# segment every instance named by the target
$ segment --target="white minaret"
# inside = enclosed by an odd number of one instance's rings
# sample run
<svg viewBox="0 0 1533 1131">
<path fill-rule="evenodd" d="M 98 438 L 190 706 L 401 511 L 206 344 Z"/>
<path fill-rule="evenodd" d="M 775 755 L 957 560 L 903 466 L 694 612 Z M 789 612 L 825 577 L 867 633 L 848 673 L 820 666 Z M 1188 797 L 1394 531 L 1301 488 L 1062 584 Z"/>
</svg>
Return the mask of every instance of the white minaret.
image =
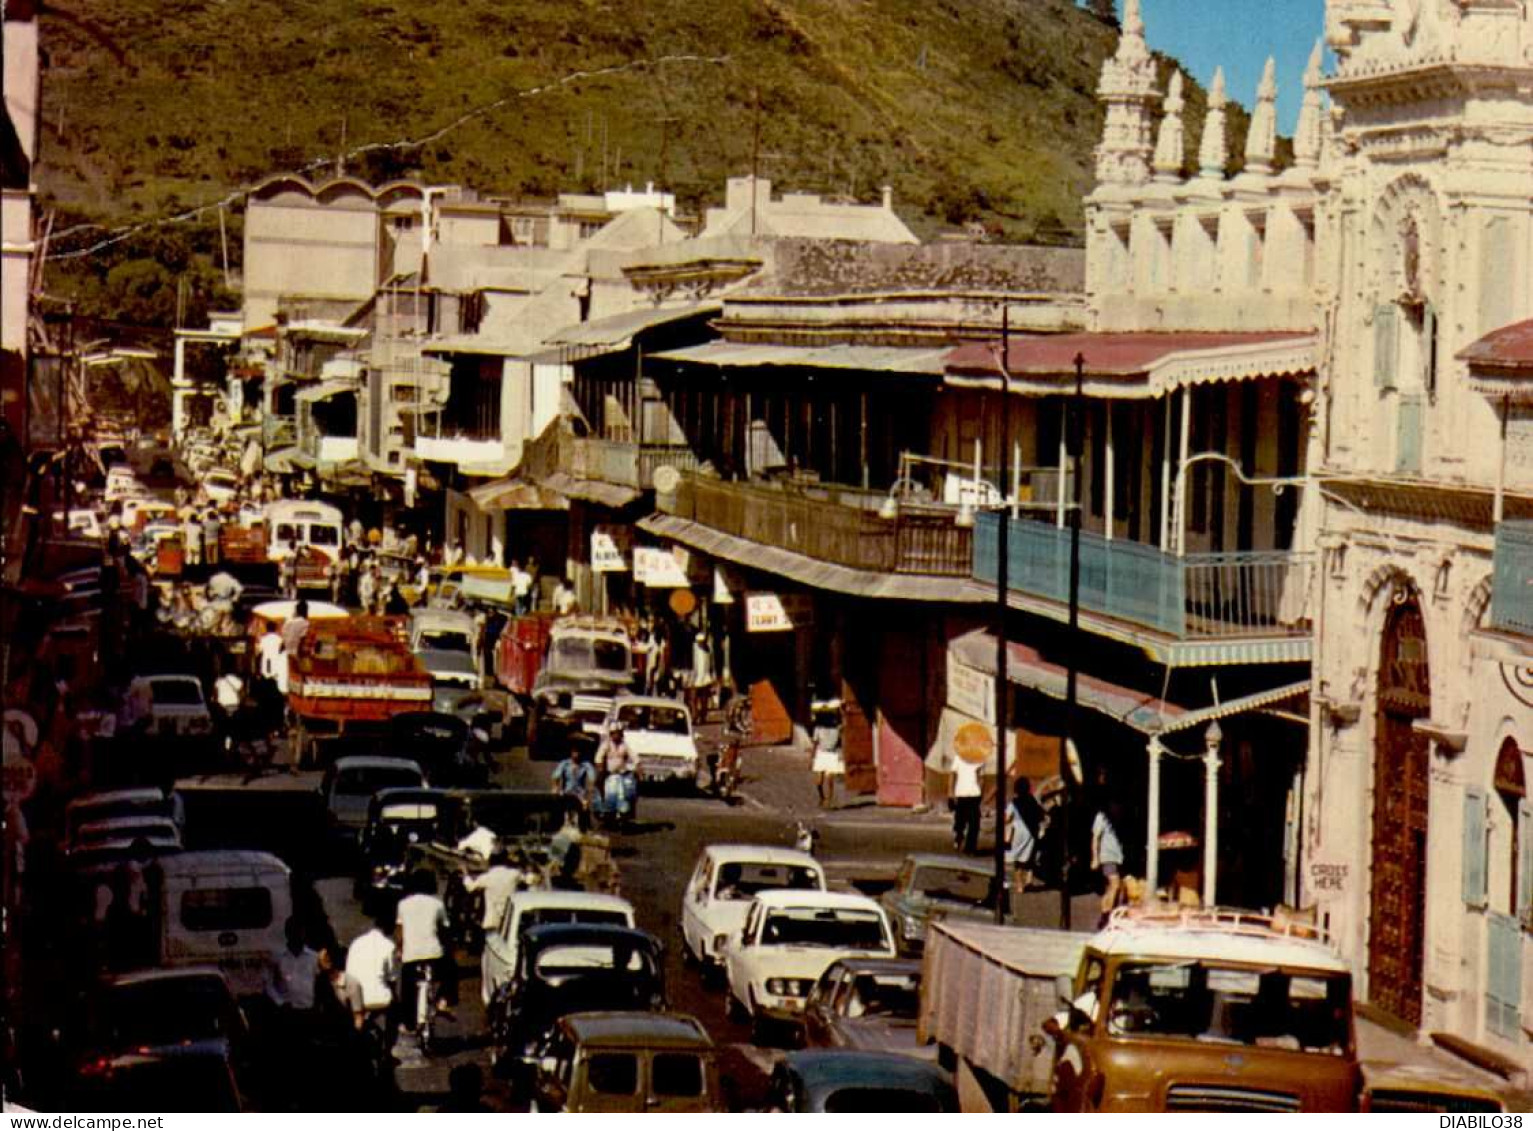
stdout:
<svg viewBox="0 0 1533 1131">
<path fill-rule="evenodd" d="M 1121 34 L 1116 53 L 1103 64 L 1098 94 L 1106 109 L 1103 137 L 1096 151 L 1096 176 L 1099 184 L 1140 185 L 1150 177 L 1152 107 L 1158 96 L 1154 88 L 1155 64 L 1146 44 L 1139 0 L 1125 0 Z"/>
<path fill-rule="evenodd" d="M 1185 103 L 1183 92 L 1183 77 L 1180 70 L 1174 70 L 1170 79 L 1164 105 L 1164 113 L 1159 130 L 1153 163 L 1155 181 L 1161 183 L 1175 183 L 1180 181 L 1185 154 L 1185 129 L 1183 119 Z"/>
<path fill-rule="evenodd" d="M 1293 142 L 1295 167 L 1310 171 L 1318 166 L 1321 149 L 1322 133 L 1323 101 L 1320 87 L 1322 76 L 1323 40 L 1317 40 L 1310 56 L 1303 80 L 1305 90 Z"/>
<path fill-rule="evenodd" d="M 1277 90 L 1275 76 L 1275 59 L 1269 55 L 1261 78 L 1247 136 L 1245 152 L 1246 161 L 1245 170 L 1248 174 L 1263 176 L 1271 174 L 1275 151 L 1276 135 L 1275 105 Z"/>
<path fill-rule="evenodd" d="M 1206 179 L 1223 179 L 1227 152 L 1226 129 L 1226 89 L 1223 71 L 1220 66 L 1216 71 L 1207 96 L 1207 112 L 1199 152 L 1199 175 Z"/>
</svg>

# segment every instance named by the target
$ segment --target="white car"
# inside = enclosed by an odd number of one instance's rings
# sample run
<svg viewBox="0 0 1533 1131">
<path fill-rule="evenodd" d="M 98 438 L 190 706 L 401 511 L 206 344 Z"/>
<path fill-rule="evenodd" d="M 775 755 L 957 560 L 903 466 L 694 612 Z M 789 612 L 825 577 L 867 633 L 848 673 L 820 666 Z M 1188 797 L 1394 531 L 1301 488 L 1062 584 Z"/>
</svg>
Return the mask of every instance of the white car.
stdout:
<svg viewBox="0 0 1533 1131">
<path fill-rule="evenodd" d="M 758 1027 L 769 1021 L 798 1022 L 809 994 L 827 968 L 837 960 L 856 957 L 896 957 L 894 936 L 882 907 L 865 896 L 846 893 L 772 890 L 759 893 L 751 904 L 739 935 L 727 939 L 722 954 L 728 985 L 729 1013 Z"/>
<path fill-rule="evenodd" d="M 635 927 L 634 909 L 628 901 L 613 895 L 572 891 L 528 890 L 514 893 L 507 903 L 498 927 L 486 936 L 481 961 L 481 996 L 487 1007 L 501 986 L 510 981 L 516 970 L 520 938 L 525 930 L 539 925 L 574 923 Z"/>
<path fill-rule="evenodd" d="M 200 484 L 201 491 L 211 502 L 220 503 L 232 500 L 237 495 L 239 487 L 239 478 L 231 472 L 220 470 L 210 470 L 203 477 Z"/>
<path fill-rule="evenodd" d="M 213 724 L 200 681 L 195 676 L 180 674 L 162 674 L 136 677 L 129 685 L 121 723 L 125 727 L 132 727 L 147 719 L 146 735 L 178 738 L 209 737 L 213 731 Z"/>
<path fill-rule="evenodd" d="M 624 695 L 614 700 L 602 729 L 605 734 L 614 726 L 622 726 L 626 743 L 637 757 L 639 779 L 643 782 L 678 782 L 696 785 L 700 761 L 690 713 L 684 704 L 675 699 Z"/>
<path fill-rule="evenodd" d="M 823 870 L 813 856 L 800 851 L 769 846 L 740 844 L 723 844 L 704 847 L 683 895 L 681 918 L 683 957 L 711 967 L 719 964 L 720 940 L 737 937 L 743 925 L 752 901 L 758 892 L 777 889 L 824 891 L 827 886 Z"/>
</svg>

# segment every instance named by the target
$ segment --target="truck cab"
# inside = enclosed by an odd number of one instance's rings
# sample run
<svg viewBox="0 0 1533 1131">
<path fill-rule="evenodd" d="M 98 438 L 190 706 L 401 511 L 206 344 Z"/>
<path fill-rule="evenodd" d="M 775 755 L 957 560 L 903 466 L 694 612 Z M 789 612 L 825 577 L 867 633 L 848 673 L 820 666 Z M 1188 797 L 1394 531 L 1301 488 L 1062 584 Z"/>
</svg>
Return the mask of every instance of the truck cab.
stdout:
<svg viewBox="0 0 1533 1131">
<path fill-rule="evenodd" d="M 1361 1091 L 1349 971 L 1318 928 L 1245 911 L 1123 908 L 1086 944 L 1061 1012 L 1045 1026 L 1056 1042 L 1050 1101 L 1055 1111 L 1215 1111 L 1296 1112 L 1357 1110 Z"/>
</svg>

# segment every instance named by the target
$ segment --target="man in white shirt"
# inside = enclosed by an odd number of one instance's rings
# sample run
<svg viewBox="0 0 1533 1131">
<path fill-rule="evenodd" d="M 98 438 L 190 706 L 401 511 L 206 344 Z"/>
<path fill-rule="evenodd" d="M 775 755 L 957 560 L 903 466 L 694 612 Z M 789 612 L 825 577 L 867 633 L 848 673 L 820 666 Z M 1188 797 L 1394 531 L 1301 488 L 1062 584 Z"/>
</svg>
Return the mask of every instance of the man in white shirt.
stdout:
<svg viewBox="0 0 1533 1131">
<path fill-rule="evenodd" d="M 371 929 L 353 941 L 348 950 L 344 969 L 346 994 L 356 1026 L 360 1029 L 369 1013 L 385 1013 L 394 1002 L 393 986 L 398 970 L 398 952 L 392 933 L 392 922 L 385 916 L 379 915 Z"/>
<path fill-rule="evenodd" d="M 288 658 L 284 649 L 281 634 L 270 628 L 258 641 L 257 648 L 261 673 L 264 678 L 272 680 L 283 695 L 287 695 L 289 669 Z"/>
<path fill-rule="evenodd" d="M 519 561 L 513 561 L 510 568 L 510 578 L 513 595 L 514 611 L 518 616 L 530 612 L 530 597 L 533 580 L 532 575 L 524 569 Z"/>
<path fill-rule="evenodd" d="M 458 842 L 457 849 L 460 853 L 471 854 L 485 861 L 489 861 L 496 853 L 499 843 L 498 838 L 492 830 L 480 824 L 473 831 Z"/>
<path fill-rule="evenodd" d="M 1091 868 L 1102 873 L 1104 885 L 1101 907 L 1103 925 L 1117 904 L 1122 885 L 1121 872 L 1124 861 L 1124 851 L 1110 814 L 1115 805 L 1110 802 L 1106 808 L 1099 809 L 1093 821 L 1091 833 Z"/>
<path fill-rule="evenodd" d="M 436 896 L 436 878 L 428 869 L 418 869 L 411 878 L 410 887 L 412 893 L 399 901 L 396 912 L 401 962 L 401 1001 L 409 1025 L 412 1029 L 421 1021 L 416 999 L 418 981 L 434 974 L 440 989 L 436 1009 L 442 1013 L 449 1009 L 450 982 L 453 964 L 447 957 L 446 936 L 451 924 L 444 903 Z"/>
<path fill-rule="evenodd" d="M 557 615 L 567 615 L 575 611 L 577 600 L 575 592 L 565 579 L 560 578 L 553 593 L 553 599 L 554 609 Z"/>
<path fill-rule="evenodd" d="M 316 987 L 319 976 L 319 955 L 307 945 L 303 925 L 296 917 L 290 917 L 285 925 L 286 947 L 276 957 L 267 969 L 264 988 L 266 999 L 293 1019 L 311 1016 L 316 1004 Z"/>
<path fill-rule="evenodd" d="M 971 855 L 977 853 L 982 791 L 981 778 L 982 762 L 973 762 L 963 757 L 956 757 L 954 763 L 953 802 L 953 842 L 955 850 Z"/>
<path fill-rule="evenodd" d="M 522 881 L 522 872 L 511 865 L 508 854 L 503 849 L 497 851 L 492 866 L 482 874 L 465 880 L 463 886 L 468 892 L 482 892 L 483 910 L 481 916 L 481 926 L 486 934 L 497 927 L 507 902 L 518 889 Z"/>
</svg>

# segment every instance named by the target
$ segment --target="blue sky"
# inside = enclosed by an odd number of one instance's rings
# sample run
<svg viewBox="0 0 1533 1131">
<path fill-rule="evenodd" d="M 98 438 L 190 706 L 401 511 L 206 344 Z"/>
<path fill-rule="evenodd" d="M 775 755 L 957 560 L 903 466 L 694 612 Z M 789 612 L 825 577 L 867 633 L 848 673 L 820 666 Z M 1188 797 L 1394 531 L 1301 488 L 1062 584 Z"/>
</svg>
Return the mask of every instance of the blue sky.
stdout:
<svg viewBox="0 0 1533 1131">
<path fill-rule="evenodd" d="M 1148 45 L 1175 58 L 1206 88 L 1217 66 L 1223 65 L 1229 97 L 1250 108 L 1268 54 L 1275 57 L 1278 89 L 1277 120 L 1279 133 L 1292 136 L 1302 95 L 1302 76 L 1311 49 L 1324 30 L 1324 1 L 1318 0 L 1140 0 Z"/>
</svg>

